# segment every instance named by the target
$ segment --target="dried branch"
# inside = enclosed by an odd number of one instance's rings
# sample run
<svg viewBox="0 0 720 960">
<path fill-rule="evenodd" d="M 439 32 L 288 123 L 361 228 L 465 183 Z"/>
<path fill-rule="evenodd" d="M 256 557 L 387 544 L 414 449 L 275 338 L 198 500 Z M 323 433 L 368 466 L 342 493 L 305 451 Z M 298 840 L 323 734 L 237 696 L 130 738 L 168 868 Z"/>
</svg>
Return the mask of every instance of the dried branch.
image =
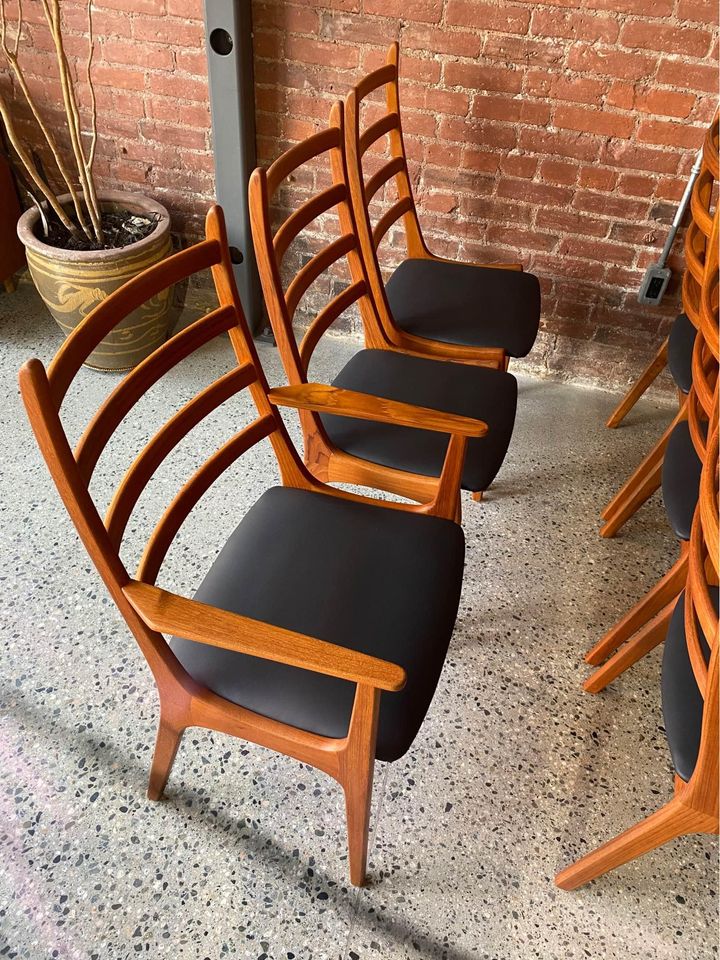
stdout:
<svg viewBox="0 0 720 960">
<path fill-rule="evenodd" d="M 10 142 L 16 152 L 27 172 L 38 189 L 46 199 L 51 208 L 65 228 L 74 236 L 79 234 L 78 228 L 70 219 L 57 200 L 56 196 L 40 175 L 32 157 L 17 135 L 9 108 L 3 95 L 0 91 L 0 113 Z"/>
<path fill-rule="evenodd" d="M 0 0 L 0 43 L 6 58 L 12 69 L 17 82 L 53 156 L 54 160 L 71 196 L 78 222 L 86 236 L 91 237 L 91 230 L 83 211 L 77 192 L 73 184 L 72 178 L 60 152 L 54 137 L 39 112 L 33 96 L 30 91 L 23 72 L 18 61 L 19 41 L 23 24 L 22 0 L 18 3 L 18 18 L 14 47 L 10 48 L 7 39 L 7 22 L 5 0 Z"/>
<path fill-rule="evenodd" d="M 91 76 L 91 69 L 94 52 L 94 42 L 92 16 L 92 10 L 93 0 L 88 0 L 88 54 L 86 70 L 86 80 L 90 94 L 91 116 L 91 136 L 90 147 L 86 167 L 90 178 L 92 181 L 92 170 L 94 162 L 97 143 L 97 108 L 95 91 Z"/>
<path fill-rule="evenodd" d="M 62 40 L 59 0 L 42 0 L 45 13 L 53 41 L 59 71 L 65 111 L 68 119 L 68 127 L 73 152 L 85 201 L 90 217 L 97 242 L 103 244 L 102 231 L 98 201 L 92 176 L 89 172 L 80 137 L 80 121 L 74 86 Z"/>
</svg>

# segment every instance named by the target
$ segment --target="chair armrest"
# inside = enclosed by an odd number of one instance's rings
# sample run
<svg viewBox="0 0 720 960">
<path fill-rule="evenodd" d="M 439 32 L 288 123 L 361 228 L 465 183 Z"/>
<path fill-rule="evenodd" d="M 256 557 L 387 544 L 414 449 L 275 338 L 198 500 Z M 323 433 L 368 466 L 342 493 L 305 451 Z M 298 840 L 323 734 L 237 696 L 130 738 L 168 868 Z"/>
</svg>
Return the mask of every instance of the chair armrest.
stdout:
<svg viewBox="0 0 720 960">
<path fill-rule="evenodd" d="M 273 389 L 269 392 L 269 399 L 274 405 L 310 410 L 316 412 L 389 423 L 466 437 L 483 437 L 488 431 L 487 423 L 473 418 L 435 410 L 323 384 L 309 383 Z"/>
<path fill-rule="evenodd" d="M 402 667 L 375 657 L 221 609 L 171 593 L 152 585 L 132 580 L 123 589 L 123 593 L 137 613 L 149 628 L 162 633 L 170 633 L 187 639 L 308 670 L 389 691 L 399 691 L 406 683 L 406 674 Z"/>
</svg>

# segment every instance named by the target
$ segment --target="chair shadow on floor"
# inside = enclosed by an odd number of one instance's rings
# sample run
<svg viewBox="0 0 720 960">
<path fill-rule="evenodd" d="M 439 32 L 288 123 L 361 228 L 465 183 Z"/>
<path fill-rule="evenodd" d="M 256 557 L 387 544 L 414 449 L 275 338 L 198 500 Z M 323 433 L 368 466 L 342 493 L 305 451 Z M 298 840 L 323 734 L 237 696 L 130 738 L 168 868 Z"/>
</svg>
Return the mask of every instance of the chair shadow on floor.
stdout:
<svg viewBox="0 0 720 960">
<path fill-rule="evenodd" d="M 3 706 L 3 713 L 34 733 L 38 744 L 49 729 L 67 745 L 67 754 L 74 753 L 97 760 L 102 772 L 104 789 L 109 794 L 128 787 L 147 804 L 147 818 L 151 819 L 158 805 L 144 800 L 147 783 L 147 766 L 136 757 L 119 751 L 117 742 L 105 742 L 101 733 L 95 734 L 87 728 L 81 731 L 58 716 L 48 717 L 47 712 L 22 698 L 22 694 L 7 678 L 0 678 L 0 702 Z M 441 940 L 420 932 L 411 923 L 376 910 L 372 898 L 363 898 L 363 893 L 326 874 L 314 864 L 312 882 L 317 894 L 325 891 L 329 896 L 328 904 L 335 898 L 335 908 L 345 912 L 350 930 L 375 924 L 383 934 L 400 944 L 412 942 L 424 960 L 473 960 L 475 953 L 451 947 Z M 203 828 L 226 839 L 234 837 L 254 863 L 267 863 L 278 875 L 278 880 L 294 886 L 308 877 L 301 860 L 293 854 L 293 849 L 259 827 L 246 828 L 247 822 L 253 819 L 252 812 L 242 816 L 192 803 L 192 830 Z M 173 810 L 186 821 L 190 802 L 198 799 L 192 790 L 181 788 L 171 780 L 160 805 L 162 811 Z M 149 765 L 153 740 L 153 720 L 148 720 L 147 743 Z M 365 890 L 382 889 L 382 882 L 370 873 Z M 382 817 L 384 794 L 378 797 L 380 816 L 374 811 L 377 825 Z M 23 700 L 11 710 L 6 706 L 12 699 Z M 192 750 L 189 735 L 181 749 Z M 338 787 L 338 817 L 342 806 L 342 796 Z M 287 757 L 286 763 L 306 767 Z M 225 739 L 225 735 L 212 731 L 213 737 Z M 368 855 L 372 862 L 373 852 L 371 848 Z"/>
</svg>

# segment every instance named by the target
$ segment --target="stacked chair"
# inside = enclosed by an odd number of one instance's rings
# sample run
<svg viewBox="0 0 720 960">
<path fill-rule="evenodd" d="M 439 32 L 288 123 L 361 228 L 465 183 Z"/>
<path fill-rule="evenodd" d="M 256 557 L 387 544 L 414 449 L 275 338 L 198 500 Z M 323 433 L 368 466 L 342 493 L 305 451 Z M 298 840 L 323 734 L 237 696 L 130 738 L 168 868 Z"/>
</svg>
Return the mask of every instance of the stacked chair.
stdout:
<svg viewBox="0 0 720 960">
<path fill-rule="evenodd" d="M 718 764 L 720 747 L 718 701 L 720 670 L 718 662 L 718 565 L 720 561 L 718 525 L 718 397 L 717 374 L 720 351 L 718 340 L 718 249 L 720 216 L 716 210 L 707 246 L 702 286 L 697 301 L 699 327 L 693 354 L 692 383 L 688 405 L 689 434 L 702 466 L 700 476 L 686 467 L 684 497 L 694 502 L 686 556 L 684 590 L 670 607 L 670 615 L 662 617 L 662 629 L 653 632 L 653 645 L 665 637 L 661 684 L 664 724 L 675 773 L 673 798 L 656 812 L 558 874 L 555 881 L 562 889 L 573 889 L 677 837 L 697 832 L 718 833 Z M 623 663 L 623 668 L 636 660 L 652 644 L 648 641 Z M 665 464 L 674 452 L 669 443 Z"/>
<path fill-rule="evenodd" d="M 682 285 L 683 311 L 674 322 L 669 336 L 654 360 L 608 421 L 608 426 L 616 426 L 634 403 L 655 378 L 666 362 L 678 389 L 680 405 L 678 413 L 658 442 L 602 512 L 603 525 L 601 535 L 609 538 L 614 537 L 624 524 L 661 485 L 663 460 L 670 437 L 677 425 L 687 418 L 686 403 L 691 384 L 691 362 L 696 334 L 699 325 L 698 300 L 703 274 L 706 248 L 712 227 L 711 207 L 714 187 L 720 176 L 718 155 L 720 118 L 717 113 L 707 132 L 703 148 L 701 172 L 694 185 L 691 197 L 691 222 L 686 233 L 685 246 L 686 266 Z"/>
<path fill-rule="evenodd" d="M 669 523 L 680 544 L 679 558 L 668 572 L 586 655 L 586 662 L 600 667 L 585 683 L 585 690 L 596 693 L 663 640 L 677 597 L 686 581 L 690 534 L 708 433 L 708 425 L 718 416 L 712 400 L 717 376 L 717 360 L 714 346 L 718 334 L 710 318 L 701 316 L 702 289 L 712 280 L 713 252 L 709 249 L 714 220 L 710 209 L 712 186 L 711 168 L 717 165 L 718 124 L 716 119 L 708 132 L 704 148 L 703 169 L 692 197 L 693 221 L 686 246 L 687 266 L 683 281 L 683 314 L 693 320 L 692 348 L 687 368 L 675 368 L 678 382 L 688 386 L 680 411 L 655 451 L 657 462 L 648 478 L 638 484 L 642 496 L 656 473 L 660 474 L 664 500 Z"/>
</svg>

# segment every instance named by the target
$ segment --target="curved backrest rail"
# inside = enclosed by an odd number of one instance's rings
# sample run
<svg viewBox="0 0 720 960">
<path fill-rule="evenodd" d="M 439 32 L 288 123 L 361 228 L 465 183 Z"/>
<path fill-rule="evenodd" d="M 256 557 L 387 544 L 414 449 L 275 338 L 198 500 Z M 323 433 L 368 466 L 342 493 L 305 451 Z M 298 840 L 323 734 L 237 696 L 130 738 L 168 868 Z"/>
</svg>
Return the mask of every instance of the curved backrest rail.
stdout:
<svg viewBox="0 0 720 960">
<path fill-rule="evenodd" d="M 700 174 L 695 182 L 691 195 L 691 211 L 693 220 L 707 239 L 710 235 L 712 228 L 712 216 L 710 212 L 710 207 L 714 182 L 715 178 L 706 163 L 703 163 Z"/>
<path fill-rule="evenodd" d="M 228 440 L 190 477 L 164 512 L 154 529 L 148 541 L 136 574 L 137 579 L 143 582 L 154 584 L 163 561 L 174 538 L 186 518 L 203 495 L 218 478 L 245 452 L 263 439 L 267 438 L 277 427 L 275 415 L 269 414 L 255 420 Z"/>
<path fill-rule="evenodd" d="M 712 465 L 702 471 L 699 492 L 699 510 L 703 537 L 707 546 L 708 556 L 717 575 L 720 562 L 720 538 L 718 510 L 718 428 L 716 423 L 711 433 L 706 450 L 706 461 Z"/>
<path fill-rule="evenodd" d="M 383 136 L 387 134 L 394 129 L 399 129 L 400 121 L 399 114 L 395 112 L 391 112 L 384 115 L 379 119 L 370 125 L 359 137 L 359 156 L 362 157 L 372 145 Z"/>
<path fill-rule="evenodd" d="M 379 190 L 394 176 L 405 174 L 405 162 L 403 157 L 394 157 L 387 163 L 366 182 L 364 189 L 365 204 L 369 204 L 372 199 Z"/>
<path fill-rule="evenodd" d="M 128 520 L 142 492 L 159 466 L 183 438 L 210 413 L 227 400 L 257 380 L 257 372 L 250 362 L 231 370 L 208 386 L 184 405 L 157 431 L 126 472 L 113 497 L 105 516 L 105 524 L 113 547 L 119 549 Z"/>
<path fill-rule="evenodd" d="M 307 262 L 295 276 L 289 286 L 285 295 L 288 312 L 291 322 L 298 304 L 313 282 L 338 260 L 356 247 L 356 237 L 352 234 L 344 234 L 327 245 Z"/>
<path fill-rule="evenodd" d="M 190 325 L 168 340 L 131 371 L 109 395 L 88 424 L 75 449 L 75 456 L 83 480 L 88 484 L 100 456 L 115 429 L 145 392 L 173 367 L 200 347 L 222 333 L 227 332 L 237 324 L 237 315 L 232 307 L 227 306 L 218 308 Z"/>
<path fill-rule="evenodd" d="M 59 409 L 70 384 L 85 360 L 118 323 L 149 300 L 153 296 L 193 274 L 209 268 L 221 261 L 221 250 L 218 241 L 213 239 L 204 241 L 170 256 L 134 277 L 94 308 L 66 339 L 48 368 L 47 374 L 54 403 Z"/>
<path fill-rule="evenodd" d="M 685 240 L 684 248 L 686 267 L 698 285 L 702 284 L 704 276 L 704 270 L 707 242 L 707 238 L 693 219 L 688 227 Z"/>
<path fill-rule="evenodd" d="M 283 257 L 291 243 L 298 235 L 305 228 L 318 217 L 332 208 L 347 198 L 348 194 L 346 187 L 342 184 L 335 184 L 309 200 L 289 215 L 275 234 L 273 241 L 273 247 L 278 264 L 282 261 Z"/>
<path fill-rule="evenodd" d="M 323 334 L 340 315 L 361 297 L 367 293 L 367 286 L 363 280 L 351 284 L 334 297 L 317 315 L 306 331 L 299 346 L 299 350 L 301 361 L 305 370 L 307 370 L 312 353 Z"/>
<path fill-rule="evenodd" d="M 340 130 L 335 127 L 329 127 L 311 136 L 290 149 L 276 160 L 267 170 L 267 185 L 270 199 L 273 196 L 279 184 L 298 167 L 321 154 L 340 145 Z"/>
<path fill-rule="evenodd" d="M 382 86 L 397 80 L 397 68 L 395 64 L 387 64 L 370 73 L 360 80 L 353 90 L 353 94 L 358 100 L 362 100 L 375 90 Z"/>
<path fill-rule="evenodd" d="M 412 198 L 407 196 L 396 201 L 393 205 L 380 219 L 372 231 L 373 244 L 377 250 L 383 238 L 392 225 L 404 214 L 413 211 L 414 207 Z"/>
</svg>

